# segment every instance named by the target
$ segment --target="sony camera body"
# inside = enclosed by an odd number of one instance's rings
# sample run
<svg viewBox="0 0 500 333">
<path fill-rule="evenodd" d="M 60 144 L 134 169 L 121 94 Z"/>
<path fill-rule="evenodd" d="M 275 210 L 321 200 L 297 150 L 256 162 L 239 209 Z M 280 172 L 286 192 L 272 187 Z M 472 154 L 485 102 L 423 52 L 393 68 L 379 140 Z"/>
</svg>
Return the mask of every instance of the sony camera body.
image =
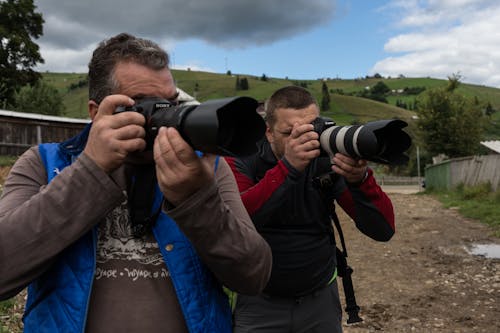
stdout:
<svg viewBox="0 0 500 333">
<path fill-rule="evenodd" d="M 115 113 L 130 111 L 142 113 L 146 120 L 145 124 L 147 149 L 152 149 L 154 140 L 160 127 L 164 126 L 176 128 L 185 141 L 189 143 L 194 149 L 204 152 L 227 156 L 245 156 L 257 152 L 257 142 L 264 136 L 265 128 L 265 122 L 256 111 L 258 103 L 255 99 L 248 97 L 234 97 L 207 101 L 200 104 L 177 104 L 161 98 L 153 97 L 147 97 L 135 100 L 135 105 L 128 107 L 118 107 Z"/>
</svg>

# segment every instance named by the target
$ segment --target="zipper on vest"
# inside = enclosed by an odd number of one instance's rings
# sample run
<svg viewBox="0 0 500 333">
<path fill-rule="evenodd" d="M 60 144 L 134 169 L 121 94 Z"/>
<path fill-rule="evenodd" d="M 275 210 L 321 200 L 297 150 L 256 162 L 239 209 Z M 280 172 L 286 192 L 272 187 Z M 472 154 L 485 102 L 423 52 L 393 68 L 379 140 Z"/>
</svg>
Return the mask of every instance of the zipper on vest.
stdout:
<svg viewBox="0 0 500 333">
<path fill-rule="evenodd" d="M 90 285 L 85 308 L 85 312 L 83 320 L 83 323 L 81 331 L 83 333 L 85 333 L 86 324 L 87 320 L 88 312 L 90 303 L 90 299 L 92 291 L 94 279 L 96 268 L 96 263 L 97 241 L 97 227 L 93 227 L 91 233 L 92 231 L 93 261 L 93 267 L 91 277 Z"/>
</svg>

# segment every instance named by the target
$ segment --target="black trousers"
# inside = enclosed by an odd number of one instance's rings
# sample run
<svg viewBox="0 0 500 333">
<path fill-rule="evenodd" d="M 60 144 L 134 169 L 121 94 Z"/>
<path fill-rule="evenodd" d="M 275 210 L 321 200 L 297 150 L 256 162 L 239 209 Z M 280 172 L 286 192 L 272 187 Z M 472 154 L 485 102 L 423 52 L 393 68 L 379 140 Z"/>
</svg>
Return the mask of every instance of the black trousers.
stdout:
<svg viewBox="0 0 500 333">
<path fill-rule="evenodd" d="M 296 298 L 271 297 L 266 295 L 252 296 L 238 295 L 236 306 L 234 312 L 234 333 L 329 333 L 342 333 L 342 310 L 339 298 L 338 286 L 336 280 L 328 286 L 309 295 Z"/>
</svg>

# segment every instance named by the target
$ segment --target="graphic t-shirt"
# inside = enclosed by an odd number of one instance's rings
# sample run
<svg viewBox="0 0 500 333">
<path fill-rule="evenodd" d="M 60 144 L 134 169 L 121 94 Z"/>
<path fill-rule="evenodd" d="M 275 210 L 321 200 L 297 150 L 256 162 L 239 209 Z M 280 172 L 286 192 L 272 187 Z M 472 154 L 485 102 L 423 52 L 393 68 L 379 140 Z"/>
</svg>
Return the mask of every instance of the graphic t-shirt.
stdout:
<svg viewBox="0 0 500 333">
<path fill-rule="evenodd" d="M 140 332 L 187 332 L 183 317 L 167 268 L 151 230 L 141 237 L 133 237 L 127 206 L 126 201 L 113 210 L 99 226 L 96 263 L 96 270 L 93 283 L 86 332 L 124 332 L 129 331 Z"/>
</svg>

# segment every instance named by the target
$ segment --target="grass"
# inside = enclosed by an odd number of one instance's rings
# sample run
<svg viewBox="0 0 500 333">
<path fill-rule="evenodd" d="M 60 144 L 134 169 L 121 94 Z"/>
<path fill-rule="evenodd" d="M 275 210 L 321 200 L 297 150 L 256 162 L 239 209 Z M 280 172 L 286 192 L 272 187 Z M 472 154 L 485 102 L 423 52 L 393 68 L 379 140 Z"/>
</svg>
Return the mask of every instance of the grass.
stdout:
<svg viewBox="0 0 500 333">
<path fill-rule="evenodd" d="M 457 207 L 460 214 L 469 218 L 475 219 L 491 227 L 495 236 L 500 238 L 500 191 L 492 192 L 490 183 L 486 183 L 475 186 L 467 187 L 460 185 L 455 190 L 449 191 L 440 191 L 426 190 L 425 193 L 428 193 L 438 198 L 446 208 Z"/>
<path fill-rule="evenodd" d="M 0 333 L 8 332 L 8 327 L 4 325 L 4 318 L 10 310 L 14 305 L 14 299 L 8 299 L 10 300 L 2 301 L 0 303 Z"/>
<path fill-rule="evenodd" d="M 16 299 L 14 297 L 0 302 L 0 333 L 8 333 L 21 332 L 21 330 L 17 330 L 12 324 L 13 322 L 18 323 L 20 320 L 13 315 L 14 310 L 15 312 Z M 16 156 L 0 156 L 0 193 L 1 195 L 3 183 L 11 166 L 13 165 L 17 158 Z"/>
<path fill-rule="evenodd" d="M 6 156 L 0 155 L 0 167 L 12 166 L 17 159 L 19 157 L 15 156 Z"/>
<path fill-rule="evenodd" d="M 10 169 L 15 162 L 17 158 L 18 157 L 12 156 L 0 156 L 0 195 L 1 195 L 3 188 L 3 184 L 10 170 Z"/>
<path fill-rule="evenodd" d="M 330 109 L 321 115 L 331 118 L 340 126 L 365 123 L 374 120 L 399 118 L 408 122 L 415 113 L 395 106 L 397 99 L 401 100 L 411 105 L 417 96 L 393 95 L 387 97 L 389 104 L 376 102 L 368 99 L 334 93 L 339 90 L 347 94 L 357 92 L 382 81 L 391 89 L 403 89 L 407 87 L 423 87 L 427 89 L 446 86 L 447 80 L 428 78 L 381 78 L 335 79 L 299 80 L 293 79 L 268 77 L 266 81 L 262 81 L 260 77 L 235 73 L 231 75 L 227 74 L 185 70 L 172 70 L 177 86 L 195 97 L 202 102 L 209 100 L 233 96 L 250 96 L 262 102 L 278 89 L 284 86 L 298 83 L 305 84 L 319 102 L 322 96 L 322 83 L 326 83 L 330 91 Z M 63 116 L 78 118 L 88 118 L 87 104 L 88 98 L 88 86 L 79 84 L 85 81 L 87 75 L 83 73 L 48 73 L 42 73 L 45 81 L 57 88 L 63 97 L 64 107 Z M 459 86 L 458 91 L 469 97 L 477 97 L 482 101 L 489 101 L 497 111 L 491 118 L 490 125 L 483 136 L 485 140 L 497 140 L 500 135 L 500 89 L 463 83 Z M 249 90 L 239 91 L 235 89 L 237 76 L 248 80 Z"/>
<path fill-rule="evenodd" d="M 0 333 L 18 333 L 22 332 L 22 319 L 21 321 L 22 313 L 22 309 L 19 304 L 19 299 L 17 297 L 6 300 L 0 302 Z"/>
</svg>

